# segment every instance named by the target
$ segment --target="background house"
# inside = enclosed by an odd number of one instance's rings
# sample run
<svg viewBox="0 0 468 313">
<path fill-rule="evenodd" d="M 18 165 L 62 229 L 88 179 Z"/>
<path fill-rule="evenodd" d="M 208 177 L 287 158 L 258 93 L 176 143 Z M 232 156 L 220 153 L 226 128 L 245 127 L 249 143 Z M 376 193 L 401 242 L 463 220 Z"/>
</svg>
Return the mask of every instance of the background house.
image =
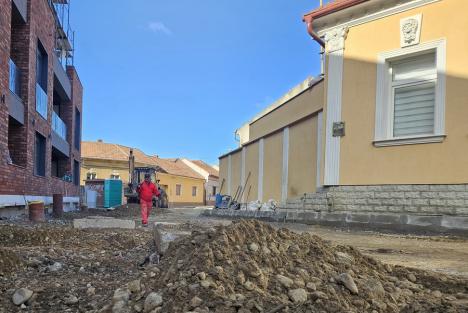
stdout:
<svg viewBox="0 0 468 313">
<path fill-rule="evenodd" d="M 0 0 L 0 181 L 0 215 L 9 214 L 8 207 L 24 207 L 26 201 L 41 200 L 47 204 L 51 203 L 53 194 L 64 194 L 65 209 L 77 208 L 79 203 L 79 171 L 80 167 L 83 89 L 76 69 L 73 64 L 74 44 L 74 33 L 69 26 L 69 1 L 47 1 L 41 0 L 19 1 Z"/>
<path fill-rule="evenodd" d="M 215 167 L 206 163 L 201 160 L 193 160 L 181 159 L 182 163 L 183 162 L 192 169 L 205 178 L 205 204 L 210 205 L 214 205 L 215 201 L 215 197 L 219 190 L 219 168 L 215 168 Z"/>
<path fill-rule="evenodd" d="M 205 178 L 178 159 L 163 159 L 156 156 L 150 156 L 138 149 L 110 143 L 105 143 L 101 141 L 93 142 L 82 142 L 82 143 L 82 151 L 81 184 L 84 185 L 84 181 L 88 179 L 121 179 L 125 187 L 129 181 L 129 159 L 130 149 L 133 149 L 136 167 L 154 167 L 160 169 L 157 175 L 157 179 L 159 179 L 161 188 L 165 189 L 169 200 L 169 205 L 173 207 L 180 206 L 204 205 Z"/>
</svg>

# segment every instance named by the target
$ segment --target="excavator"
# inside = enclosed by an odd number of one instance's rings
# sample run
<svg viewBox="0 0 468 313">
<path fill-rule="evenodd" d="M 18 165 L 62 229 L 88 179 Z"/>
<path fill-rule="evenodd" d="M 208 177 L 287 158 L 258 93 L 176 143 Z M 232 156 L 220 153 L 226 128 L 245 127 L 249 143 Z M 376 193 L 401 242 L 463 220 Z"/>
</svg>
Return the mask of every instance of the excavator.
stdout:
<svg viewBox="0 0 468 313">
<path fill-rule="evenodd" d="M 160 208 L 168 208 L 168 197 L 166 191 L 160 187 L 159 182 L 157 178 L 157 173 L 163 171 L 162 169 L 157 166 L 155 167 L 135 167 L 135 157 L 131 148 L 129 158 L 129 181 L 128 186 L 124 189 L 124 194 L 127 199 L 127 203 L 139 203 L 140 201 L 139 196 L 136 190 L 138 186 L 144 179 L 145 174 L 150 174 L 152 182 L 156 185 L 160 193 L 160 197 L 153 197 L 153 207 Z"/>
</svg>

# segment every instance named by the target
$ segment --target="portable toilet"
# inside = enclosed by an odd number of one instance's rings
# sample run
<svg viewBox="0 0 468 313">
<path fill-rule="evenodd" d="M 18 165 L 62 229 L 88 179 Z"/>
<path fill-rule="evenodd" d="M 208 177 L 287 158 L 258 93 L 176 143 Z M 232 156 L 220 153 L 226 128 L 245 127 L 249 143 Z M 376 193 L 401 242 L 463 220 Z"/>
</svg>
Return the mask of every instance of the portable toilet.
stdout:
<svg viewBox="0 0 468 313">
<path fill-rule="evenodd" d="M 104 208 L 108 208 L 122 205 L 122 197 L 123 185 L 122 180 L 112 179 L 106 179 L 104 182 Z"/>
</svg>

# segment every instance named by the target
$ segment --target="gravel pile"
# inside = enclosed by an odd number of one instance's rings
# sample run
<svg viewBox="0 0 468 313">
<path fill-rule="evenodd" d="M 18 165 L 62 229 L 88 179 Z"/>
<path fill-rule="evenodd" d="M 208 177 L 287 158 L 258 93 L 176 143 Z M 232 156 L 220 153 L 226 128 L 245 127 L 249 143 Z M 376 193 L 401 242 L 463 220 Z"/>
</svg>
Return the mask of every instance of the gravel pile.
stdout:
<svg viewBox="0 0 468 313">
<path fill-rule="evenodd" d="M 369 312 L 373 313 L 396 312 L 468 312 L 468 282 L 462 278 L 386 265 L 362 254 L 352 247 L 335 246 L 309 233 L 298 234 L 285 229 L 276 230 L 269 225 L 256 221 L 242 221 L 204 232 L 194 230 L 191 235 L 173 242 L 159 264 L 147 267 L 139 279 L 116 290 L 111 303 L 101 311 L 114 313 L 131 312 L 213 312 L 234 313 L 263 312 L 267 313 L 282 312 Z"/>
</svg>

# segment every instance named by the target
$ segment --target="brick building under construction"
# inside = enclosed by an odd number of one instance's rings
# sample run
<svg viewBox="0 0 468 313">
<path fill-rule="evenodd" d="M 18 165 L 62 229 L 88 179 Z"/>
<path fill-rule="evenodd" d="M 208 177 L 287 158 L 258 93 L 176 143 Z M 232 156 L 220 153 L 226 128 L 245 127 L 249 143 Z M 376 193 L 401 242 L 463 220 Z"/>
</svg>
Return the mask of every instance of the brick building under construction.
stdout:
<svg viewBox="0 0 468 313">
<path fill-rule="evenodd" d="M 42 200 L 47 204 L 51 202 L 53 194 L 63 194 L 65 208 L 77 207 L 79 200 L 80 149 L 82 117 L 82 86 L 73 63 L 74 33 L 70 28 L 69 9 L 69 0 L 0 0 L 0 216 L 17 213 L 16 209 L 24 207 L 26 202 L 32 200 Z"/>
</svg>

